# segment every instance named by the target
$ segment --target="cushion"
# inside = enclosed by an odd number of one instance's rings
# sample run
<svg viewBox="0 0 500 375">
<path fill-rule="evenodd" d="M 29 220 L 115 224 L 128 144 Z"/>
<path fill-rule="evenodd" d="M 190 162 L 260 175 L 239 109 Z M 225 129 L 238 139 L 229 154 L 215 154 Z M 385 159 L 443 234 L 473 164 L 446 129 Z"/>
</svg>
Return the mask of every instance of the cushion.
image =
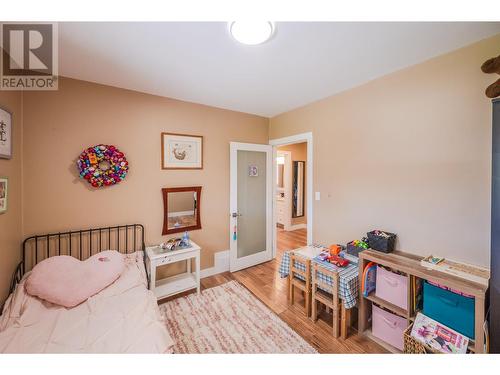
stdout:
<svg viewBox="0 0 500 375">
<path fill-rule="evenodd" d="M 124 256 L 118 252 L 113 250 L 108 250 L 96 254 L 84 261 L 81 261 L 71 256 L 57 256 L 48 258 L 39 263 L 34 267 L 25 283 L 27 293 L 52 303 L 69 308 L 73 307 L 85 301 L 90 297 L 98 293 L 116 280 L 125 269 L 125 263 Z"/>
</svg>

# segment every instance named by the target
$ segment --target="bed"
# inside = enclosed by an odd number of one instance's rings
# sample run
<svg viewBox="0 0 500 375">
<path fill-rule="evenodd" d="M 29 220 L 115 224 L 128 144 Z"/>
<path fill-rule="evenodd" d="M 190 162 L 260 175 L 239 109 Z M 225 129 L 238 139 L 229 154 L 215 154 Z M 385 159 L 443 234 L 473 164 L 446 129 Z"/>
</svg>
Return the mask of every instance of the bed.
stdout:
<svg viewBox="0 0 500 375">
<path fill-rule="evenodd" d="M 26 239 L 23 244 L 23 258 L 14 273 L 11 284 L 11 293 L 4 306 L 0 321 L 0 353 L 169 353 L 173 344 L 160 314 L 154 294 L 147 289 L 148 282 L 145 268 L 144 227 L 139 224 L 127 225 L 74 231 L 33 236 Z M 62 307 L 29 295 L 25 292 L 24 284 L 32 268 L 43 259 L 58 255 L 70 255 L 82 260 L 107 249 L 114 249 L 125 255 L 125 270 L 117 280 L 86 301 L 73 308 Z"/>
</svg>

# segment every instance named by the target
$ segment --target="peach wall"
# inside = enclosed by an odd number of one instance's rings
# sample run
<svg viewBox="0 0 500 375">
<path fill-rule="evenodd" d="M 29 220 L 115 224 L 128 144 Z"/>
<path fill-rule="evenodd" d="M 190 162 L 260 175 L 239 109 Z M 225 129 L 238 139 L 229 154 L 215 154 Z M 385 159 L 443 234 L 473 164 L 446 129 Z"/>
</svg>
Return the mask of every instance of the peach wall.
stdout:
<svg viewBox="0 0 500 375">
<path fill-rule="evenodd" d="M 270 139 L 311 131 L 314 139 L 314 191 L 321 191 L 321 201 L 314 201 L 313 236 L 315 243 L 343 243 L 362 236 L 369 230 L 378 228 L 396 232 L 399 237 L 398 248 L 422 255 L 435 254 L 488 267 L 490 258 L 491 117 L 491 102 L 484 94 L 484 89 L 497 78 L 482 73 L 479 68 L 485 60 L 500 53 L 500 35 L 491 38 L 409 68 L 399 71 L 350 90 L 275 117 L 270 120 Z"/>
<path fill-rule="evenodd" d="M 55 230 L 136 222 L 145 223 L 148 245 L 164 241 L 166 237 L 161 236 L 162 216 L 161 188 L 167 186 L 202 185 L 202 230 L 193 232 L 191 237 L 202 245 L 202 268 L 213 266 L 213 252 L 228 249 L 229 171 L 229 141 L 267 143 L 268 139 L 312 131 L 314 136 L 314 190 L 322 192 L 322 200 L 314 203 L 314 241 L 327 243 L 347 241 L 362 236 L 368 229 L 381 228 L 398 232 L 399 248 L 423 255 L 433 253 L 482 265 L 489 265 L 491 159 L 491 103 L 482 93 L 493 77 L 481 73 L 479 67 L 484 60 L 500 53 L 500 35 L 376 80 L 359 87 L 278 116 L 269 121 L 264 118 L 76 80 L 62 78 L 58 92 L 0 92 L 0 106 L 14 112 L 14 156 L 12 160 L 0 160 L 0 175 L 9 177 L 9 211 L 0 217 L 0 301 L 6 296 L 11 274 L 20 257 L 20 244 L 24 235 Z M 74 161 L 82 149 L 95 143 L 114 143 L 127 154 L 132 169 L 124 183 L 107 189 L 94 190 L 77 178 Z M 189 133 L 205 136 L 205 168 L 200 171 L 163 171 L 160 167 L 160 135 L 162 131 Z"/>
<path fill-rule="evenodd" d="M 130 223 L 143 223 L 146 228 L 146 244 L 150 245 L 165 241 L 167 237 L 161 235 L 163 219 L 163 205 L 161 188 L 168 187 L 201 185 L 203 189 L 201 203 L 202 229 L 191 233 L 192 239 L 202 247 L 201 268 L 213 266 L 213 253 L 229 249 L 229 141 L 264 143 L 268 142 L 268 119 L 252 115 L 214 108 L 82 81 L 63 78 L 59 84 L 59 90 L 54 92 L 26 92 L 24 100 L 24 156 L 25 160 L 24 179 L 24 230 L 26 234 L 41 233 L 49 231 Z M 122 183 L 108 188 L 94 189 L 78 178 L 74 160 L 84 148 L 98 143 L 113 144 L 125 153 L 130 163 L 130 172 Z M 176 132 L 204 136 L 204 170 L 161 170 L 160 132 Z"/>
<path fill-rule="evenodd" d="M 21 258 L 22 222 L 22 110 L 22 96 L 20 92 L 0 91 L 0 107 L 12 113 L 13 139 L 13 154 L 11 159 L 0 159 L 0 177 L 8 177 L 8 203 L 7 212 L 0 215 L 0 306 L 4 301 L 8 294 L 9 285 L 12 274 Z"/>
</svg>

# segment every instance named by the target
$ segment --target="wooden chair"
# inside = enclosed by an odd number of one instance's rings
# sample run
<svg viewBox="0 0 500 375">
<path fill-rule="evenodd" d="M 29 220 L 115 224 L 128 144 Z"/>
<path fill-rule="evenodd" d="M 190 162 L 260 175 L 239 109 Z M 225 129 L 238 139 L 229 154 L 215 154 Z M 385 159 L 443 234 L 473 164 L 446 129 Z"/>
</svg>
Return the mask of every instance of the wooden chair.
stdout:
<svg viewBox="0 0 500 375">
<path fill-rule="evenodd" d="M 332 311 L 333 320 L 332 324 L 333 328 L 333 336 L 338 339 L 339 336 L 339 322 L 340 324 L 340 335 L 342 339 L 346 339 L 348 328 L 350 324 L 350 315 L 349 310 L 346 310 L 338 295 L 339 285 L 339 276 L 338 272 L 328 270 L 313 262 L 312 269 L 312 281 L 311 285 L 312 293 L 312 317 L 313 321 L 317 321 L 318 317 L 318 303 L 324 304 L 327 309 L 330 308 Z M 333 281 L 333 286 L 328 285 L 320 280 L 317 275 L 318 272 L 331 277 Z"/>
<path fill-rule="evenodd" d="M 292 253 L 290 256 L 290 262 L 288 280 L 289 300 L 291 305 L 295 304 L 294 303 L 295 297 L 295 288 L 297 288 L 304 293 L 305 305 L 305 313 L 308 318 L 310 315 L 311 291 L 311 260 L 300 256 L 298 256 Z M 296 263 L 300 263 L 305 267 L 305 271 L 300 269 L 296 268 Z M 300 275 L 303 279 L 296 277 Z"/>
</svg>

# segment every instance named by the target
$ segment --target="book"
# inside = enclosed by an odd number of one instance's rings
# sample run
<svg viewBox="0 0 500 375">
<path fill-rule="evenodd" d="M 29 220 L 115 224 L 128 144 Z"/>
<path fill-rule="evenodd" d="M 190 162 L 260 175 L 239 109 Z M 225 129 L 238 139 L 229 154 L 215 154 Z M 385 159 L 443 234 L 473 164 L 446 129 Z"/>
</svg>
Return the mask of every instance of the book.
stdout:
<svg viewBox="0 0 500 375">
<path fill-rule="evenodd" d="M 449 328 L 421 313 L 418 313 L 412 328 L 411 335 L 413 338 L 436 351 L 444 353 L 466 354 L 469 338 Z"/>
<path fill-rule="evenodd" d="M 429 263 L 432 267 L 432 265 L 436 265 L 445 260 L 445 258 L 440 257 L 436 257 L 432 255 L 430 255 L 420 261 L 423 266 L 425 266 Z"/>
</svg>

